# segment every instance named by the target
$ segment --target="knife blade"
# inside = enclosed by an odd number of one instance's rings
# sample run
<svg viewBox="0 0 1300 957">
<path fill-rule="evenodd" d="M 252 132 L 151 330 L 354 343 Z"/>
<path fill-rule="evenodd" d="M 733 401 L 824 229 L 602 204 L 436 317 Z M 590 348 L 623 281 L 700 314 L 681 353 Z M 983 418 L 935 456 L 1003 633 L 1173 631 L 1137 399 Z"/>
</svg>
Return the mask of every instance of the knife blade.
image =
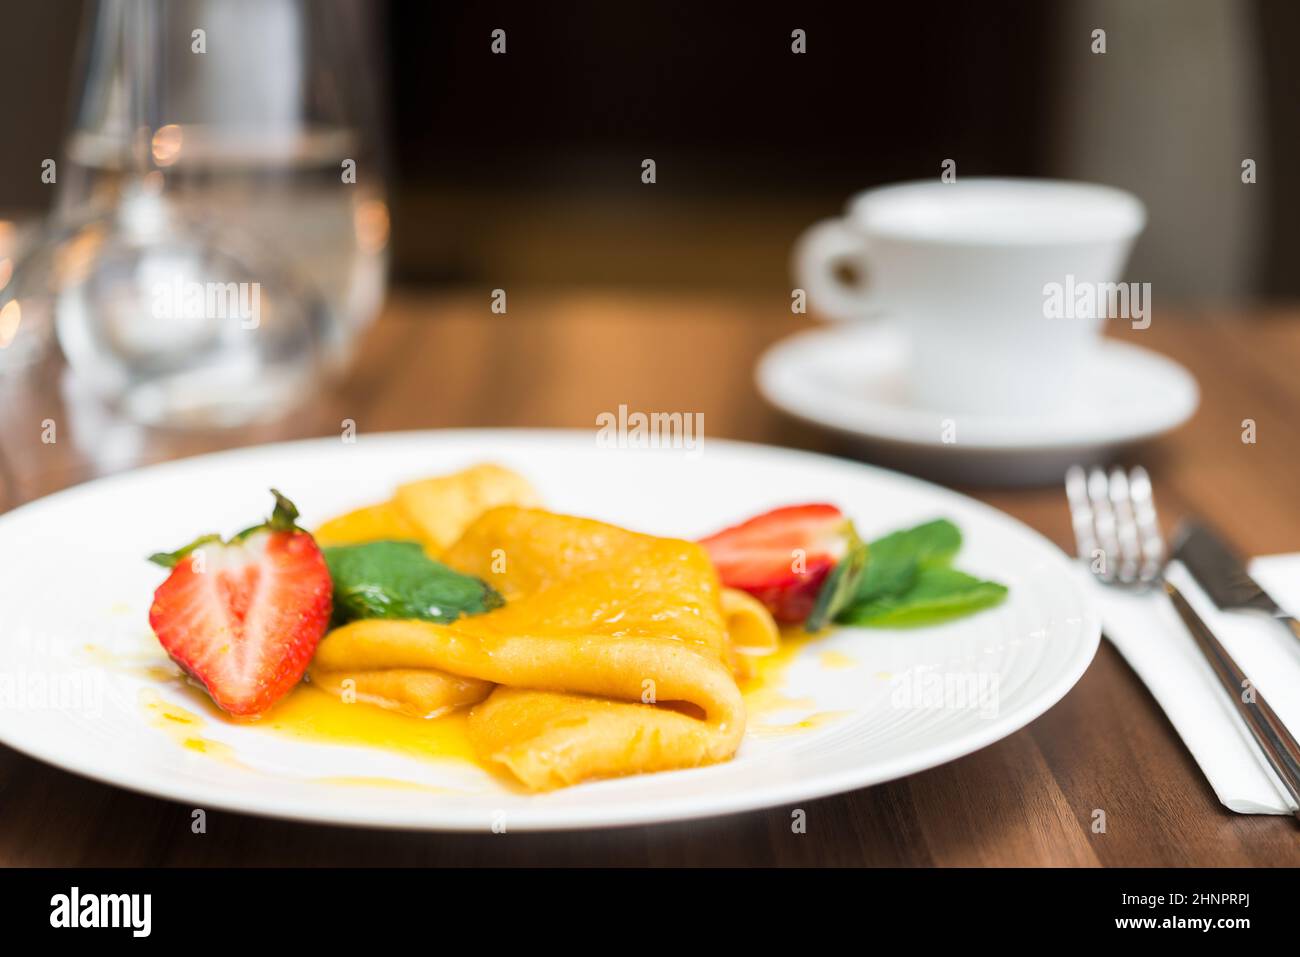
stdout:
<svg viewBox="0 0 1300 957">
<path fill-rule="evenodd" d="M 1184 527 L 1175 547 L 1174 557 L 1180 560 L 1220 610 L 1251 609 L 1261 611 L 1276 617 L 1284 614 L 1279 605 L 1248 573 L 1244 564 L 1221 538 L 1205 525 L 1190 521 Z"/>
<path fill-rule="evenodd" d="M 1187 522 L 1178 535 L 1172 557 L 1180 561 L 1219 609 L 1225 611 L 1253 610 L 1264 613 L 1281 621 L 1300 640 L 1300 622 L 1283 610 L 1275 600 L 1250 576 L 1244 564 L 1230 547 L 1209 527 L 1199 522 Z"/>
</svg>

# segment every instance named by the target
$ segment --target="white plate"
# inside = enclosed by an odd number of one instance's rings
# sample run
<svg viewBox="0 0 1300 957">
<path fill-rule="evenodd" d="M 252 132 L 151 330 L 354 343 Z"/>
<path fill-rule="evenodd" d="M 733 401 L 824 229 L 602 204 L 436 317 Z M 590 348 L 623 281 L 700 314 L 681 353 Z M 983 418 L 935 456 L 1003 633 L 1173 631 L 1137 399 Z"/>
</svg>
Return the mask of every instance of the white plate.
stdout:
<svg viewBox="0 0 1300 957">
<path fill-rule="evenodd" d="M 253 448 L 174 462 L 72 488 L 0 517 L 0 676 L 28 695 L 0 706 L 0 741 L 52 764 L 104 781 L 191 805 L 323 822 L 436 830 L 551 829 L 651 823 L 785 805 L 900 777 L 970 753 L 1022 727 L 1064 696 L 1086 669 L 1098 644 L 1099 628 L 1064 555 L 1048 541 L 994 509 L 919 481 L 846 461 L 775 448 L 706 440 L 699 452 L 600 449 L 592 433 L 478 430 L 360 436 L 354 445 L 328 439 Z M 155 693 L 191 708 L 183 690 L 104 663 L 153 647 L 146 614 L 161 573 L 143 556 L 214 529 L 230 533 L 265 511 L 271 484 L 292 495 L 309 523 L 385 496 L 401 480 L 452 470 L 485 459 L 517 468 L 535 482 L 550 507 L 663 534 L 694 537 L 778 504 L 822 500 L 840 504 L 867 537 L 939 515 L 956 520 L 967 537 L 959 566 L 1010 584 L 1010 599 L 1000 607 L 941 627 L 899 632 L 843 629 L 804 648 L 786 674 L 790 707 L 763 720 L 784 727 L 821 714 L 807 731 L 751 728 L 735 761 L 713 767 L 598 782 L 537 796 L 512 792 L 475 767 L 283 738 L 265 730 L 210 720 L 201 735 L 229 745 L 234 762 L 188 750 L 149 721 L 140 696 Z M 340 779 L 394 779 L 428 787 L 423 790 L 333 783 Z M 83 698 L 41 702 L 34 691 L 42 684 Z M 947 678 L 951 694 L 919 694 Z"/>
<path fill-rule="evenodd" d="M 1071 402 L 1065 409 L 1041 415 L 1028 407 L 1022 416 L 995 416 L 950 413 L 918 407 L 909 397 L 903 375 L 906 344 L 896 328 L 885 323 L 837 326 L 800 333 L 775 344 L 762 356 L 755 374 L 760 392 L 774 406 L 802 420 L 838 431 L 877 453 L 880 460 L 960 482 L 1022 485 L 1060 482 L 1069 464 L 1103 462 L 1118 448 L 1162 434 L 1190 418 L 1200 401 L 1196 382 L 1185 369 L 1168 358 L 1130 344 L 1103 339 Z"/>
</svg>

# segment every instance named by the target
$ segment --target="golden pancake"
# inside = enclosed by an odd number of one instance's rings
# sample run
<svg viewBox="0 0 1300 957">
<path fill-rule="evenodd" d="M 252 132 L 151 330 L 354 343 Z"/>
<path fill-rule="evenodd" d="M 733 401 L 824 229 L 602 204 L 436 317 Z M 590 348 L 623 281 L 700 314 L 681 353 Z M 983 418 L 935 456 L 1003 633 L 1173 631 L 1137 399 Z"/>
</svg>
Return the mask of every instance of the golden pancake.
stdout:
<svg viewBox="0 0 1300 957">
<path fill-rule="evenodd" d="M 480 516 L 442 557 L 450 566 L 489 581 L 507 598 L 505 607 L 445 625 L 419 621 L 358 620 L 328 634 L 318 648 L 310 676 L 321 688 L 340 689 L 351 679 L 358 697 L 414 714 L 438 713 L 486 689 L 476 682 L 500 685 L 469 712 L 469 735 L 481 760 L 514 774 L 527 788 L 544 790 L 595 778 L 702 765 L 731 758 L 744 734 L 744 709 L 729 662 L 731 649 L 718 578 L 704 550 L 694 543 L 645 535 L 595 521 L 524 508 L 502 506 Z M 750 606 L 738 612 L 757 651 L 768 639 Z"/>
</svg>

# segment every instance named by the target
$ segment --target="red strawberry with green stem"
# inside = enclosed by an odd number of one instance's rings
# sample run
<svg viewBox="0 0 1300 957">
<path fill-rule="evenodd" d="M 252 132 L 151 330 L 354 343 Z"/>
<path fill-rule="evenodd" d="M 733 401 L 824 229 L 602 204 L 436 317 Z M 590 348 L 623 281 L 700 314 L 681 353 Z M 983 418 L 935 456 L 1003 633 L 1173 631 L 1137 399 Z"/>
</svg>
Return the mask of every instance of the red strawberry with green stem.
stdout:
<svg viewBox="0 0 1300 957">
<path fill-rule="evenodd" d="M 234 716 L 260 715 L 291 690 L 302 677 L 329 622 L 332 608 L 332 585 L 326 562 L 311 535 L 296 525 L 298 512 L 294 504 L 273 488 L 276 504 L 269 521 L 244 530 L 225 543 L 216 535 L 206 535 L 175 552 L 154 554 L 150 560 L 173 571 L 156 591 L 149 621 L 160 643 L 176 663 L 203 684 L 217 705 Z"/>
<path fill-rule="evenodd" d="M 748 592 L 762 602 L 780 623 L 806 622 L 814 630 L 829 621 L 852 593 L 851 586 L 865 561 L 865 553 L 851 522 L 833 505 L 818 503 L 777 508 L 700 540 L 710 555 L 724 585 Z"/>
</svg>

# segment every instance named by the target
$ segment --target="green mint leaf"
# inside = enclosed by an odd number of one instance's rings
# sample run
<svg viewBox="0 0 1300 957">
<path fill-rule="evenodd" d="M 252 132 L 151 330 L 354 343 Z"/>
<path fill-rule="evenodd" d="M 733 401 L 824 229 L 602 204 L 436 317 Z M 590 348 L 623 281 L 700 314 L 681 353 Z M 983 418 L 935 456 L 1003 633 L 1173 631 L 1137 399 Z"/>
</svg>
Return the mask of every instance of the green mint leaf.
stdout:
<svg viewBox="0 0 1300 957">
<path fill-rule="evenodd" d="M 939 519 L 889 534 L 870 543 L 867 567 L 859 579 L 856 602 L 866 602 L 882 596 L 897 595 L 908 589 L 922 568 L 947 565 L 960 549 L 962 541 L 960 530 L 948 519 Z"/>
<path fill-rule="evenodd" d="M 402 541 L 377 541 L 362 544 L 327 547 L 322 550 L 331 574 L 336 624 L 362 618 L 413 619 L 450 623 L 465 615 L 481 614 L 505 604 L 500 594 L 484 581 L 458 572 L 428 557 L 419 543 Z"/>
<path fill-rule="evenodd" d="M 902 594 L 884 595 L 854 605 L 838 619 L 843 623 L 871 627 L 917 627 L 951 620 L 998 604 L 1004 600 L 1008 592 L 1007 587 L 999 583 L 981 579 L 942 565 L 932 565 L 919 568 L 911 585 Z"/>
</svg>

